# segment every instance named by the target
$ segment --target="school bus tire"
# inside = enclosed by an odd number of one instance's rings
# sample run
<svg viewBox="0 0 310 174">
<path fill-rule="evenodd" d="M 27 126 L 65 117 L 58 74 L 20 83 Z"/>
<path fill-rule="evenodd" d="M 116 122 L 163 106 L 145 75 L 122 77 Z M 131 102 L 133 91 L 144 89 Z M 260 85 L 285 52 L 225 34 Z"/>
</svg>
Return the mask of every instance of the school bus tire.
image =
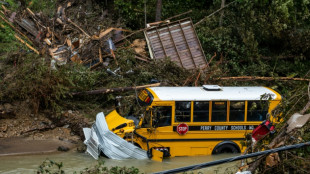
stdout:
<svg viewBox="0 0 310 174">
<path fill-rule="evenodd" d="M 224 141 L 216 145 L 212 152 L 212 154 L 230 153 L 240 153 L 240 149 L 238 145 L 235 143 L 231 141 Z"/>
</svg>

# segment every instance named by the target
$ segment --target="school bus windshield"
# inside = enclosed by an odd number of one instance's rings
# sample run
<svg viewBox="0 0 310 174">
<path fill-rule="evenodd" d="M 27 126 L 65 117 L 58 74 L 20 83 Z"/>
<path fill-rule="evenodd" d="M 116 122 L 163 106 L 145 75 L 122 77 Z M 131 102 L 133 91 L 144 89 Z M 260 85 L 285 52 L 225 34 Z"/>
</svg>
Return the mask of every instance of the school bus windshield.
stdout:
<svg viewBox="0 0 310 174">
<path fill-rule="evenodd" d="M 169 126 L 171 125 L 172 107 L 170 106 L 154 106 L 149 108 L 146 110 L 145 115 L 143 119 L 141 127 L 145 128 L 150 127 L 156 127 Z"/>
</svg>

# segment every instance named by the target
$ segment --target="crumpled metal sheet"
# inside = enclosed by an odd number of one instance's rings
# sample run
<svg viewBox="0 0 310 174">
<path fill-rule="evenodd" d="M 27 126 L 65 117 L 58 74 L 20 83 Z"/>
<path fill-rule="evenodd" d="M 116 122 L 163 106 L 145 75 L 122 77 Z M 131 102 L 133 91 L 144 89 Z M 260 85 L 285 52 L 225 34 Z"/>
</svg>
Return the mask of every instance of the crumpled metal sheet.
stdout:
<svg viewBox="0 0 310 174">
<path fill-rule="evenodd" d="M 84 136 L 85 136 L 85 140 L 84 142 L 87 146 L 86 152 L 92 156 L 93 158 L 98 159 L 100 152 L 99 154 L 99 149 L 98 138 L 96 133 L 92 127 L 92 129 L 88 128 L 83 128 Z"/>
<path fill-rule="evenodd" d="M 84 134 L 86 139 L 84 142 L 87 146 L 87 152 L 92 155 L 97 160 L 100 153 L 96 150 L 98 149 L 104 153 L 107 156 L 112 159 L 116 159 L 118 160 L 134 158 L 135 159 L 148 159 L 146 151 L 128 142 L 117 135 L 110 131 L 106 122 L 103 112 L 97 114 L 95 123 L 92 127 L 91 133 L 88 132 L 90 131 L 86 128 L 84 132 Z"/>
</svg>

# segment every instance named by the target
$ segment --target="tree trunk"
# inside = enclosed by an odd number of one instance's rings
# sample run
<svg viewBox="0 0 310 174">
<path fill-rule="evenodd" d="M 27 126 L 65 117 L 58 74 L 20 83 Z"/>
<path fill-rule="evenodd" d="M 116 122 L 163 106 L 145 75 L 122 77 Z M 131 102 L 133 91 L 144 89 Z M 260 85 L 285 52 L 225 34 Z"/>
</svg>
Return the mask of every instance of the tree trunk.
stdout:
<svg viewBox="0 0 310 174">
<path fill-rule="evenodd" d="M 222 25 L 223 18 L 224 14 L 224 11 L 222 10 L 220 15 L 219 24 L 220 28 Z M 224 8 L 225 6 L 225 0 L 222 0 L 221 3 L 221 8 Z"/>
<path fill-rule="evenodd" d="M 162 4 L 162 0 L 157 0 L 156 11 L 155 22 L 162 20 L 161 19 Z"/>
</svg>

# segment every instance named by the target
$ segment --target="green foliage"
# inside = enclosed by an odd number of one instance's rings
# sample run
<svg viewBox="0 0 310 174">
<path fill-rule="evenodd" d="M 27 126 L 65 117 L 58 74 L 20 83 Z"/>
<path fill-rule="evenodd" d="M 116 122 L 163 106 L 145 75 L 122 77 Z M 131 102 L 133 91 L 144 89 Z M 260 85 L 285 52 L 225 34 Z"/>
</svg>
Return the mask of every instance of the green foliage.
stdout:
<svg viewBox="0 0 310 174">
<path fill-rule="evenodd" d="M 124 22 L 126 23 L 128 27 L 136 29 L 139 28 L 144 27 L 144 2 L 147 0 L 134 0 L 126 1 L 120 0 L 116 0 L 114 1 L 115 5 L 115 10 L 119 11 L 120 15 L 120 16 L 124 18 Z M 148 0 L 147 3 L 147 14 L 148 18 L 151 16 L 153 16 L 151 12 L 153 11 L 154 13 L 154 8 L 156 1 L 154 0 Z M 148 21 L 150 21 L 149 18 Z M 155 12 L 154 15 L 155 17 Z"/>
<path fill-rule="evenodd" d="M 56 6 L 56 0 L 27 0 L 26 2 L 29 8 L 35 12 L 44 12 L 42 13 L 50 17 L 54 17 L 53 16 L 56 11 L 55 6 L 56 8 L 55 4 Z"/>
<path fill-rule="evenodd" d="M 52 160 L 46 159 L 46 160 L 42 162 L 42 165 L 41 163 L 37 170 L 37 174 L 63 174 L 65 173 L 63 169 L 62 171 L 63 165 L 63 163 L 61 162 L 59 163 Z"/>
<path fill-rule="evenodd" d="M 12 65 L 11 69 L 11 73 L 8 73 L 3 83 L 0 88 L 2 92 L 0 97 L 2 101 L 25 100 L 30 100 L 35 111 L 37 111 L 41 105 L 42 106 L 49 107 L 47 106 L 57 107 L 55 101 L 59 100 L 63 97 L 65 97 L 69 89 L 69 86 L 72 86 L 72 82 L 68 79 L 62 78 L 65 74 L 65 71 L 51 71 L 45 59 L 41 58 L 36 55 L 32 54 L 22 54 L 9 57 L 12 59 L 7 59 L 8 64 Z"/>
<path fill-rule="evenodd" d="M 122 17 L 127 26 L 133 29 L 139 29 L 145 27 L 145 16 L 144 18 L 145 12 L 145 8 L 144 4 L 146 3 L 146 9 L 147 23 L 155 22 L 156 4 L 157 0 L 136 0 L 138 1 L 133 0 L 127 1 L 118 0 L 114 1 L 116 10 L 118 10 L 120 17 Z M 205 1 L 183 0 L 167 0 L 162 2 L 162 15 L 161 20 L 163 20 L 187 11 L 192 10 L 190 17 L 192 17 L 194 21 L 198 21 L 202 18 L 209 12 L 207 7 L 213 6 L 211 1 Z"/>
<path fill-rule="evenodd" d="M 2 73 L 5 74 L 4 80 L 0 86 L 1 91 L 0 96 L 2 102 L 11 102 L 17 100 L 27 100 L 32 103 L 34 111 L 45 108 L 50 108 L 55 111 L 60 111 L 63 100 L 71 97 L 70 92 L 79 91 L 84 90 L 96 85 L 98 78 L 101 78 L 100 72 L 96 72 L 90 71 L 84 67 L 76 65 L 68 65 L 56 68 L 58 70 L 52 70 L 50 66 L 50 61 L 34 54 L 25 53 L 27 54 L 15 54 L 8 56 L 5 60 L 6 64 L 6 68 L 3 68 Z"/>
<path fill-rule="evenodd" d="M 104 161 L 101 161 L 99 160 L 97 165 L 94 166 L 89 168 L 85 168 L 84 170 L 77 172 L 73 172 L 76 174 L 76 173 L 85 174 L 103 174 L 101 173 L 108 174 L 118 174 L 122 173 L 123 174 L 138 174 L 140 173 L 138 168 L 133 167 L 127 168 L 129 167 L 121 167 L 117 166 L 109 168 L 104 166 Z M 46 159 L 48 160 L 43 161 L 43 163 L 39 166 L 37 170 L 37 174 L 65 174 L 65 170 L 64 172 L 63 168 L 64 167 L 62 162 L 59 163 L 52 160 Z"/>
<path fill-rule="evenodd" d="M 8 52 L 16 51 L 17 50 L 17 46 L 20 45 L 18 42 L 17 43 L 14 36 L 15 32 L 1 20 L 0 23 L 1 27 L 0 25 L 0 55 L 2 55 Z"/>
<path fill-rule="evenodd" d="M 5 1 L 9 4 L 9 8 L 15 11 L 18 7 L 18 2 L 17 4 L 15 0 L 7 0 Z"/>
</svg>

